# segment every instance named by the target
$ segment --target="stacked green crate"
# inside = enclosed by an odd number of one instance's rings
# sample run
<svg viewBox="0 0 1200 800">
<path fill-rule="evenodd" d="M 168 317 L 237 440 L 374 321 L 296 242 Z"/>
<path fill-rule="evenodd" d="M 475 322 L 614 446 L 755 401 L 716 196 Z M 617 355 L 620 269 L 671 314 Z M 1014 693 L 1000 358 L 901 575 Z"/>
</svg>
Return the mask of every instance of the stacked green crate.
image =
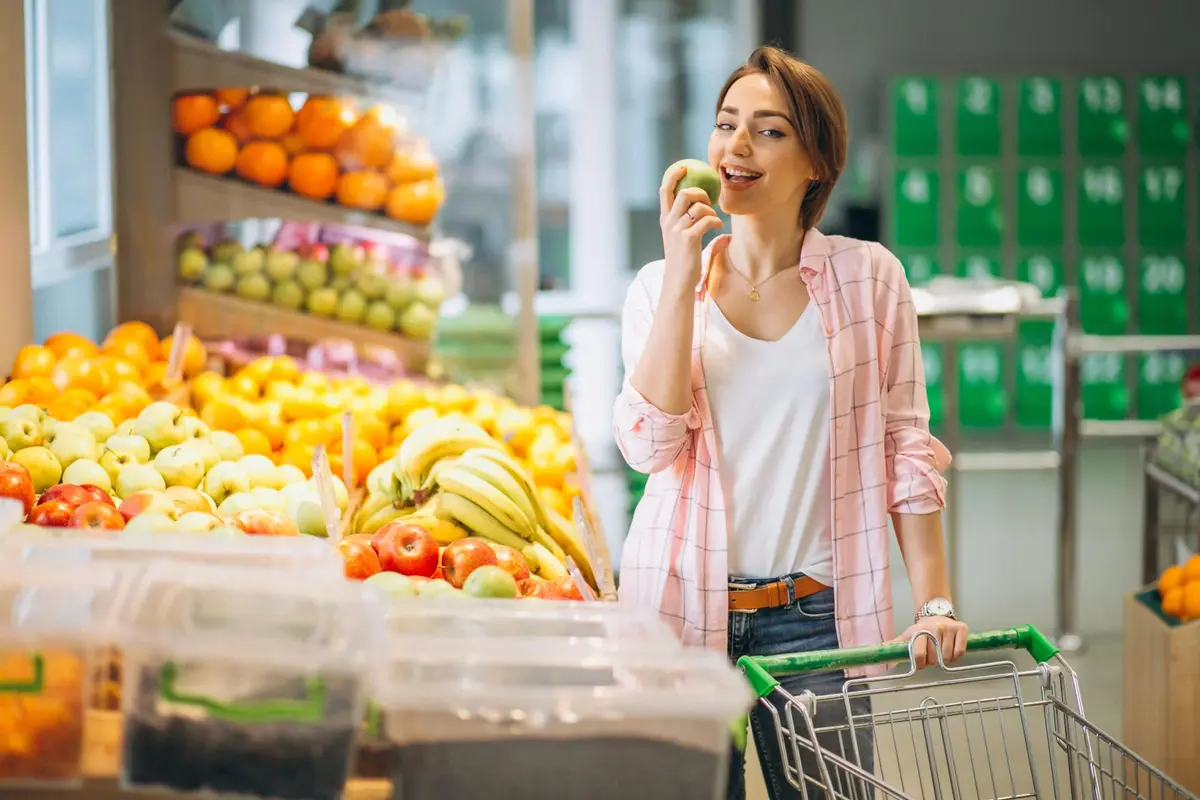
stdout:
<svg viewBox="0 0 1200 800">
<path fill-rule="evenodd" d="M 567 317 L 553 316 L 539 317 L 541 394 L 541 402 L 560 410 L 565 410 L 565 385 L 571 374 L 566 362 L 569 351 L 569 345 L 563 341 L 563 335 L 570 321 Z"/>
</svg>

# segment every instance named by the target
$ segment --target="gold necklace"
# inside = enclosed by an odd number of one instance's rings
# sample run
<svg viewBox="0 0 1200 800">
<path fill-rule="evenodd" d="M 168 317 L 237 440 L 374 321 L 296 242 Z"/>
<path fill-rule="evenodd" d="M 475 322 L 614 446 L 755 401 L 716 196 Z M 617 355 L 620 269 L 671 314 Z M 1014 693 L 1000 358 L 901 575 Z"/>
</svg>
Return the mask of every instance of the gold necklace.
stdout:
<svg viewBox="0 0 1200 800">
<path fill-rule="evenodd" d="M 777 271 L 756 284 L 752 281 L 733 264 L 726 254 L 722 253 L 722 261 L 729 267 L 750 286 L 750 290 L 748 298 L 751 302 L 758 302 L 761 296 L 758 290 L 758 288 L 789 269 L 791 267 L 786 267 Z"/>
</svg>

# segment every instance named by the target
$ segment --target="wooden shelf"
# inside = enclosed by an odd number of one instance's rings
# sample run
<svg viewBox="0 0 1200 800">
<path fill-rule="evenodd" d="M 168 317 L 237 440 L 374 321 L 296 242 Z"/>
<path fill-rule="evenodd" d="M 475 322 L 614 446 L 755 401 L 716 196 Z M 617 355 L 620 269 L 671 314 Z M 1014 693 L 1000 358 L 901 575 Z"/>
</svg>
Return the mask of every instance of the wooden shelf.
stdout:
<svg viewBox="0 0 1200 800">
<path fill-rule="evenodd" d="M 184 167 L 173 168 L 174 222 L 181 225 L 201 225 L 220 222 L 237 222 L 247 219 L 282 219 L 290 221 L 353 225 L 404 234 L 426 242 L 430 237 L 429 229 L 395 221 L 382 214 L 359 211 L 332 203 L 314 201 L 285 191 L 256 186 L 235 178 L 209 175 Z"/>
<path fill-rule="evenodd" d="M 397 333 L 380 331 L 364 325 L 346 323 L 243 298 L 190 287 L 181 287 L 178 296 L 178 319 L 191 325 L 197 337 L 208 338 L 278 334 L 288 338 L 315 343 L 324 340 L 348 340 L 360 345 L 393 350 L 409 370 L 423 372 L 430 357 L 431 343 L 407 338 Z"/>
</svg>

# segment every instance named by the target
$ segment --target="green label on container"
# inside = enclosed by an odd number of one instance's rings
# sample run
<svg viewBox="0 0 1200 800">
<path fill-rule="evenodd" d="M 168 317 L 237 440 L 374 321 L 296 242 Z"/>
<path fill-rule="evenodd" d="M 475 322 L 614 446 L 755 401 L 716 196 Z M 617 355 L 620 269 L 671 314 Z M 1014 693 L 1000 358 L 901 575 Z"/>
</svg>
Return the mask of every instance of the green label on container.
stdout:
<svg viewBox="0 0 1200 800">
<path fill-rule="evenodd" d="M 1183 164 L 1144 166 L 1140 170 L 1137 220 L 1138 240 L 1141 245 L 1152 247 L 1181 247 L 1186 244 L 1187 230 L 1185 170 Z"/>
<path fill-rule="evenodd" d="M 956 263 L 956 273 L 958 277 L 974 279 L 988 279 L 1002 277 L 1002 266 L 999 256 L 991 254 L 977 253 L 962 255 Z"/>
<path fill-rule="evenodd" d="M 894 153 L 900 157 L 930 157 L 938 155 L 940 151 L 938 118 L 937 85 L 933 79 L 913 76 L 898 78 L 892 84 L 894 135 Z"/>
<path fill-rule="evenodd" d="M 1138 136 L 1139 150 L 1142 155 L 1154 157 L 1159 156 L 1166 157 L 1181 156 L 1186 153 L 1190 139 L 1190 128 L 1187 119 L 1185 82 L 1182 76 L 1145 76 L 1138 83 L 1139 105 L 1139 131 Z"/>
<path fill-rule="evenodd" d="M 936 251 L 897 251 L 896 255 L 904 267 L 910 285 L 917 286 L 924 284 L 937 275 L 942 274 L 937 258 Z"/>
<path fill-rule="evenodd" d="M 1139 261 L 1137 333 L 1151 335 L 1186 335 L 1189 326 L 1187 272 L 1183 253 L 1144 253 Z"/>
<path fill-rule="evenodd" d="M 1171 352 L 1152 352 L 1140 355 L 1138 362 L 1137 396 L 1138 418 L 1145 420 L 1154 420 L 1180 407 L 1182 403 L 1182 382 L 1187 369 L 1187 361 L 1182 354 Z"/>
<path fill-rule="evenodd" d="M 1128 306 L 1125 295 L 1125 280 L 1126 270 L 1120 255 L 1116 253 L 1086 254 L 1080 260 L 1078 272 L 1078 282 L 1080 293 L 1080 312 L 1082 327 L 1086 333 L 1101 335 L 1119 335 L 1127 332 Z"/>
<path fill-rule="evenodd" d="M 1032 284 L 1038 288 L 1044 298 L 1050 298 L 1057 295 L 1064 282 L 1064 271 L 1062 255 L 1055 253 L 1043 253 L 1039 252 L 1029 254 L 1019 260 L 1017 267 L 1017 280 Z"/>
<path fill-rule="evenodd" d="M 1124 177 L 1119 166 L 1112 164 L 1091 164 L 1083 167 L 1079 174 L 1078 197 L 1078 243 L 1085 247 L 1120 247 L 1125 242 L 1125 194 Z"/>
<path fill-rule="evenodd" d="M 938 343 L 922 343 L 921 349 L 930 413 L 930 426 L 935 429 L 941 426 L 944 420 L 945 410 L 945 393 L 943 379 L 943 346 Z"/>
<path fill-rule="evenodd" d="M 976 429 L 995 429 L 1003 427 L 1007 419 L 1008 399 L 1004 384 L 1004 344 L 997 342 L 964 342 L 959 344 L 958 355 L 959 391 L 958 395 L 960 424 L 965 428 Z"/>
<path fill-rule="evenodd" d="M 1001 244 L 1003 228 L 1001 183 L 998 171 L 994 168 L 980 165 L 973 165 L 960 170 L 957 177 L 956 238 L 958 245 L 964 247 L 997 247 Z"/>
<path fill-rule="evenodd" d="M 1018 333 L 1016 357 L 1017 363 L 1015 402 L 1015 415 L 1017 424 L 1024 428 L 1047 429 L 1051 426 L 1053 402 L 1053 354 L 1052 347 L 1054 323 L 1049 321 L 1034 320 L 1021 323 Z"/>
<path fill-rule="evenodd" d="M 1017 212 L 1017 240 L 1019 245 L 1027 247 L 1060 247 L 1064 241 L 1063 176 L 1061 169 L 1041 166 L 1034 166 L 1018 171 Z"/>
<path fill-rule="evenodd" d="M 930 169 L 914 167 L 898 170 L 895 175 L 894 188 L 895 195 L 894 208 L 894 242 L 897 247 L 936 247 L 939 242 L 939 198 L 940 194 L 938 173 Z"/>
<path fill-rule="evenodd" d="M 1019 84 L 1020 100 L 1018 110 L 1017 133 L 1017 147 L 1019 155 L 1027 157 L 1058 157 L 1062 151 L 1061 80 L 1054 78 L 1037 76 L 1024 79 Z"/>
<path fill-rule="evenodd" d="M 1084 356 L 1081 362 L 1082 393 L 1085 418 L 1091 420 L 1119 420 L 1128 418 L 1129 410 L 1129 395 L 1125 380 L 1125 357 L 1119 353 L 1089 353 Z"/>
<path fill-rule="evenodd" d="M 1115 76 L 1094 76 L 1081 79 L 1078 84 L 1077 115 L 1079 152 L 1084 157 L 1108 158 L 1123 155 L 1129 135 L 1129 127 L 1126 118 L 1123 80 Z"/>
<path fill-rule="evenodd" d="M 992 157 L 1001 155 L 1001 127 L 1000 122 L 1001 92 L 999 83 L 992 79 L 979 76 L 970 76 L 959 80 L 956 88 L 957 112 L 957 151 L 960 156 L 973 157 Z"/>
</svg>

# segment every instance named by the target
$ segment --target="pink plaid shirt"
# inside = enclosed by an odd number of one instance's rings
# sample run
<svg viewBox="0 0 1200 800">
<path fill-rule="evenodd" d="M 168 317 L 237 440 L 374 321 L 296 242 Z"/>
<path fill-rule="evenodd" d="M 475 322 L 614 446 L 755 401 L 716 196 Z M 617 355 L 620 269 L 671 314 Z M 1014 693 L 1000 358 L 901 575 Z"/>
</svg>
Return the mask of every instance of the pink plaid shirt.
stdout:
<svg viewBox="0 0 1200 800">
<path fill-rule="evenodd" d="M 914 304 L 901 262 L 882 245 L 841 237 L 828 237 L 813 229 L 805 236 L 799 268 L 824 325 L 829 351 L 833 541 L 837 627 L 841 647 L 879 643 L 894 636 L 889 560 L 889 512 L 924 514 L 942 510 L 950 453 L 929 431 L 929 412 Z M 727 517 L 701 359 L 707 316 L 703 313 L 707 270 L 714 248 L 728 246 L 729 236 L 721 236 L 705 249 L 703 275 L 696 291 L 692 364 L 693 407 L 684 415 L 669 415 L 645 400 L 626 380 L 615 404 L 614 425 L 618 446 L 631 467 L 650 475 L 644 497 L 638 506 L 621 558 L 621 601 L 655 608 L 688 645 L 727 649 Z M 622 319 L 622 349 L 626 376 L 632 374 L 644 348 L 662 286 L 664 265 L 660 260 L 643 268 L 628 293 Z"/>
</svg>

